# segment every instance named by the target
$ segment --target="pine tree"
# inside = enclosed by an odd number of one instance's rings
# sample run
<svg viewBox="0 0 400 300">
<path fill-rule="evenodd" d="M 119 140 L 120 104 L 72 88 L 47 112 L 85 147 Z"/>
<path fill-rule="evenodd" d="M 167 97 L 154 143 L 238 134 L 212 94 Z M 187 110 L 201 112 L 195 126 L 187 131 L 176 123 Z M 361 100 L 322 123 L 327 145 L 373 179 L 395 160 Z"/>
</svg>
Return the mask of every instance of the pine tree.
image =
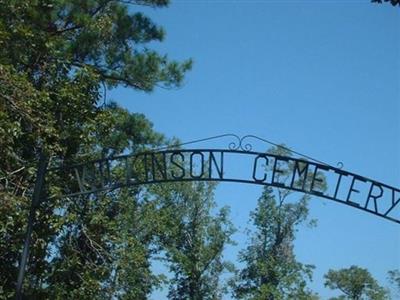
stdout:
<svg viewBox="0 0 400 300">
<path fill-rule="evenodd" d="M 38 1 L 12 0 L 0 0 L 0 157 L 0 258 L 0 298 L 11 298 L 14 293 L 21 247 L 23 243 L 38 159 L 44 155 L 52 166 L 80 162 L 87 159 L 115 153 L 113 143 L 108 143 L 108 149 L 100 143 L 118 139 L 118 152 L 142 148 L 158 142 L 147 136 L 142 126 L 149 123 L 144 117 L 102 107 L 102 92 L 105 87 L 111 88 L 120 85 L 147 92 L 160 85 L 166 87 L 179 86 L 182 82 L 184 74 L 191 66 L 190 60 L 182 63 L 169 60 L 167 56 L 152 50 L 147 45 L 151 42 L 162 42 L 165 32 L 140 10 L 140 4 L 156 8 L 167 6 L 168 0 L 150 0 L 115 1 L 109 0 L 48 0 Z M 59 178 L 47 178 L 45 194 L 41 196 L 53 201 L 42 201 L 36 210 L 33 237 L 24 291 L 32 298 L 65 297 L 54 294 L 57 289 L 52 284 L 63 285 L 60 274 L 70 274 L 76 290 L 82 290 L 75 298 L 97 297 L 96 290 L 104 290 L 107 272 L 111 272 L 104 253 L 99 252 L 104 259 L 94 256 L 96 242 L 108 251 L 107 235 L 113 221 L 107 215 L 112 202 L 108 196 L 95 204 L 86 199 L 60 199 L 56 197 L 65 183 Z M 85 254 L 76 252 L 89 246 L 93 248 Z M 90 273 L 89 263 L 95 263 L 96 269 Z M 78 271 L 85 268 L 86 272 L 82 278 Z M 117 121 L 122 116 L 126 119 L 126 123 Z M 100 220 L 104 217 L 108 224 L 101 224 Z M 142 254 L 144 265 L 148 255 Z M 143 253 L 150 251 L 145 244 Z M 120 136 L 113 135 L 113 130 L 119 132 Z M 86 294 L 91 289 L 94 294 Z"/>
</svg>

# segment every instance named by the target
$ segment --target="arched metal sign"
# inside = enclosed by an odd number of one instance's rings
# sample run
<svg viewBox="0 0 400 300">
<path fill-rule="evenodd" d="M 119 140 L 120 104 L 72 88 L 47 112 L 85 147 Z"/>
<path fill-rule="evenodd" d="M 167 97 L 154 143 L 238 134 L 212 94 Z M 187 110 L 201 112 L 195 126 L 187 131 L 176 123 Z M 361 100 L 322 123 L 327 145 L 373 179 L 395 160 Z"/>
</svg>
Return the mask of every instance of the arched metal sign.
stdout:
<svg viewBox="0 0 400 300">
<path fill-rule="evenodd" d="M 112 190 L 123 187 L 137 185 L 183 181 L 208 181 L 235 182 L 262 185 L 286 189 L 339 202 L 400 224 L 400 210 L 395 208 L 400 204 L 400 189 L 388 185 L 357 174 L 352 173 L 316 160 L 313 161 L 270 153 L 252 151 L 252 145 L 243 143 L 245 138 L 254 138 L 266 141 L 254 136 L 247 136 L 240 138 L 234 135 L 239 142 L 229 144 L 228 149 L 166 149 L 113 157 L 90 161 L 77 165 L 49 169 L 48 173 L 68 179 L 69 184 L 63 192 L 63 196 L 70 197 Z M 320 189 L 322 181 L 326 183 L 327 189 Z M 115 174 L 111 171 L 117 167 L 119 171 Z"/>
<path fill-rule="evenodd" d="M 48 159 L 42 152 L 38 165 L 37 175 L 27 227 L 27 231 L 20 263 L 16 291 L 16 299 L 22 299 L 22 288 L 26 264 L 29 254 L 29 246 L 34 221 L 35 211 L 39 204 L 45 176 L 50 176 L 54 180 L 58 179 L 65 184 L 61 197 L 70 197 L 108 191 L 123 187 L 168 182 L 199 181 L 214 181 L 247 183 L 286 189 L 327 199 L 347 205 L 400 224 L 400 189 L 388 185 L 341 169 L 330 165 L 294 151 L 288 151 L 304 158 L 299 158 L 279 154 L 252 151 L 252 145 L 244 141 L 251 138 L 289 150 L 282 146 L 252 135 L 248 135 L 241 138 L 233 134 L 225 134 L 178 145 L 180 146 L 227 137 L 232 137 L 236 140 L 230 143 L 227 149 L 214 149 L 208 148 L 194 149 L 166 148 L 97 160 L 87 161 L 81 164 L 69 166 L 60 166 L 47 169 Z M 329 188 L 320 188 L 324 186 Z"/>
</svg>

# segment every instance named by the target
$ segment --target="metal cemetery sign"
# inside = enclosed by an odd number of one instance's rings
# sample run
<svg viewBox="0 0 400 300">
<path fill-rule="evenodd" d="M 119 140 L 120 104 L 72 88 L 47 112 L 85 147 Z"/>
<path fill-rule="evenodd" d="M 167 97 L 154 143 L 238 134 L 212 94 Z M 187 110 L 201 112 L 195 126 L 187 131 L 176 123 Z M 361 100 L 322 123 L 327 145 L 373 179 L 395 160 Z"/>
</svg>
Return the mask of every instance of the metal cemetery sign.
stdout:
<svg viewBox="0 0 400 300">
<path fill-rule="evenodd" d="M 233 138 L 237 141 L 230 143 L 228 149 L 182 149 L 177 147 L 170 149 L 160 149 L 139 153 L 90 161 L 77 165 L 56 167 L 47 169 L 48 158 L 42 153 L 38 164 L 37 177 L 27 227 L 27 231 L 19 267 L 19 271 L 16 289 L 16 299 L 22 299 L 22 288 L 26 264 L 29 254 L 30 239 L 33 228 L 35 212 L 39 202 L 45 175 L 63 184 L 64 188 L 62 192 L 62 197 L 70 197 L 110 191 L 123 187 L 168 182 L 201 181 L 217 181 L 247 183 L 286 189 L 335 201 L 395 222 L 400 224 L 400 190 L 391 186 L 379 182 L 338 168 L 293 151 L 282 151 L 288 155 L 279 155 L 275 153 L 253 152 L 251 143 L 246 143 L 247 138 L 271 144 L 285 150 L 289 149 L 252 135 L 248 135 L 241 138 L 231 133 L 178 145 L 180 146 L 228 137 Z M 304 158 L 291 157 L 288 153 L 294 153 Z"/>
<path fill-rule="evenodd" d="M 229 149 L 171 149 L 140 153 L 96 160 L 65 168 L 50 168 L 49 173 L 56 173 L 73 183 L 64 190 L 64 196 L 69 197 L 88 194 L 136 185 L 183 181 L 214 181 L 248 183 L 286 189 L 327 199 L 351 206 L 395 222 L 400 223 L 400 211 L 397 207 L 400 201 L 400 189 L 385 184 L 329 165 L 325 163 L 269 153 L 251 151 L 251 144 L 243 144 L 243 139 L 249 137 L 263 140 L 254 136 L 246 136 L 237 143 L 231 143 Z M 320 188 L 322 182 L 326 183 L 327 189 Z M 119 172 L 113 172 L 116 168 Z"/>
</svg>

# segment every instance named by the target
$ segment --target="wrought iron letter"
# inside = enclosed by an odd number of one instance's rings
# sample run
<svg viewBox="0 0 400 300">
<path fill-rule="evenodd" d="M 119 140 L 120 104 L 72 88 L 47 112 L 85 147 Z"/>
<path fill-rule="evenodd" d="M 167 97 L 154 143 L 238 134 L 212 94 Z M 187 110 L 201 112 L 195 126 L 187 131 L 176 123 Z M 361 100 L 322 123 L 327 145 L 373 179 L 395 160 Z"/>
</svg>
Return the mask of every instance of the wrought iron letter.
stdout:
<svg viewBox="0 0 400 300">
<path fill-rule="evenodd" d="M 396 197 L 396 192 L 400 192 L 399 190 L 392 188 L 391 187 L 392 191 L 392 206 L 385 212 L 384 216 L 387 216 L 389 212 L 395 208 L 395 207 L 400 201 L 400 197 L 396 200 L 395 201 Z"/>
<path fill-rule="evenodd" d="M 162 162 L 160 163 L 159 159 L 156 157 L 157 155 L 158 154 L 155 153 L 151 154 L 152 160 L 152 174 L 153 180 L 156 180 L 157 178 L 157 170 L 160 175 L 161 173 L 161 179 L 166 180 L 167 178 L 167 173 L 166 160 L 165 153 L 161 153 L 162 158 Z"/>
<path fill-rule="evenodd" d="M 321 165 L 316 165 L 312 180 L 310 188 L 310 192 L 319 195 L 323 195 L 323 192 L 319 191 L 314 189 L 315 183 L 316 182 L 318 182 L 323 183 L 324 179 L 320 177 L 318 177 L 318 169 L 322 170 L 329 171 L 329 167 L 328 167 Z"/>
<path fill-rule="evenodd" d="M 265 181 L 267 177 L 266 172 L 264 172 L 264 175 L 262 179 L 258 179 L 256 176 L 257 170 L 258 161 L 261 157 L 262 158 L 265 160 L 265 165 L 266 167 L 269 163 L 268 157 L 264 154 L 258 154 L 254 161 L 253 170 L 253 180 L 256 182 L 263 182 Z"/>
<path fill-rule="evenodd" d="M 366 203 L 364 208 L 367 209 L 370 199 L 373 198 L 374 200 L 374 208 L 376 213 L 378 212 L 377 203 L 377 199 L 382 197 L 383 193 L 383 188 L 379 185 L 373 182 L 371 185 L 368 195 Z M 372 193 L 374 189 L 374 187 L 378 187 L 380 191 L 379 195 L 372 195 Z"/>
<path fill-rule="evenodd" d="M 191 153 L 190 158 L 190 176 L 193 178 L 198 179 L 202 177 L 204 173 L 204 156 L 202 152 L 198 151 L 195 151 Z M 195 175 L 193 171 L 194 171 L 194 164 L 193 157 L 196 155 L 200 155 L 201 159 L 201 171 L 199 175 Z"/>
<path fill-rule="evenodd" d="M 349 190 L 346 201 L 347 202 L 351 204 L 356 206 L 360 206 L 359 204 L 350 200 L 351 194 L 352 192 L 359 193 L 360 191 L 354 188 L 354 184 L 356 180 L 363 181 L 361 182 L 365 182 L 367 181 L 363 178 L 355 176 L 354 175 L 349 189 Z"/>
<path fill-rule="evenodd" d="M 295 161 L 291 183 L 290 187 L 292 188 L 294 187 L 296 174 L 298 175 L 300 181 L 301 177 L 302 179 L 302 190 L 306 189 L 305 188 L 305 184 L 307 180 L 308 169 L 309 165 L 307 162 L 303 162 Z M 300 163 L 303 163 L 304 165 L 303 169 L 301 171 L 300 168 Z M 302 177 L 303 175 L 303 179 Z"/>
<path fill-rule="evenodd" d="M 282 169 L 278 169 L 278 161 L 283 161 L 287 162 L 290 160 L 287 158 L 279 157 L 281 158 L 276 157 L 274 163 L 273 169 L 272 171 L 272 175 L 271 184 L 275 186 L 285 187 L 284 183 L 277 181 L 275 181 L 275 177 L 276 173 L 278 173 L 282 174 L 286 171 Z"/>
<path fill-rule="evenodd" d="M 170 159 L 171 164 L 172 164 L 181 170 L 181 175 L 179 176 L 176 175 L 174 171 L 175 170 L 171 170 L 171 174 L 172 178 L 177 179 L 182 179 L 185 175 L 185 168 L 183 167 L 184 159 L 184 155 L 180 152 L 175 152 L 171 154 Z M 179 157 L 182 164 L 175 160 L 175 157 Z"/>
<path fill-rule="evenodd" d="M 336 173 L 339 174 L 338 180 L 336 185 L 335 192 L 333 198 L 336 199 L 337 199 L 337 195 L 339 190 L 340 182 L 341 184 L 341 179 L 343 175 L 347 176 L 347 174 L 341 171 L 335 170 Z"/>
<path fill-rule="evenodd" d="M 209 178 L 212 178 L 212 165 L 214 165 L 219 177 L 219 179 L 223 179 L 223 162 L 224 164 L 223 157 L 223 152 L 220 152 L 220 163 L 219 167 L 218 164 L 214 155 L 214 152 L 210 151 L 209 162 Z"/>
</svg>

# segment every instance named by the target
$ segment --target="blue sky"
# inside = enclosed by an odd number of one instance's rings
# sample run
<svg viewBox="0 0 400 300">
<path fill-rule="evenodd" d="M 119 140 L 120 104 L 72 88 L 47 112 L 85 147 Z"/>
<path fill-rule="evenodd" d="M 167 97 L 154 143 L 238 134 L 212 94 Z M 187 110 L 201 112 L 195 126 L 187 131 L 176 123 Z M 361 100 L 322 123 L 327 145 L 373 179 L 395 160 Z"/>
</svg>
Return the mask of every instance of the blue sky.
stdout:
<svg viewBox="0 0 400 300">
<path fill-rule="evenodd" d="M 298 151 L 335 165 L 339 161 L 344 162 L 344 169 L 400 188 L 400 10 L 388 4 L 382 5 L 372 4 L 367 1 L 174 1 L 168 9 L 145 10 L 156 22 L 164 27 L 167 33 L 166 40 L 160 44 L 151 44 L 154 48 L 176 59 L 194 58 L 193 70 L 187 75 L 184 86 L 177 90 L 156 89 L 151 95 L 121 88 L 109 92 L 109 97 L 131 111 L 144 113 L 154 124 L 155 129 L 171 137 L 175 136 L 185 141 L 227 133 L 234 133 L 239 135 L 252 134 L 285 144 Z M 310 216 L 319 220 L 315 229 L 300 228 L 296 242 L 296 254 L 300 262 L 315 264 L 314 280 L 310 286 L 324 299 L 337 294 L 323 287 L 323 275 L 330 268 L 337 269 L 355 264 L 369 269 L 382 285 L 387 285 L 386 276 L 388 270 L 400 267 L 400 225 L 333 202 L 312 198 Z M 244 233 L 250 210 L 254 209 L 261 191 L 260 187 L 237 184 L 221 183 L 215 197 L 219 205 L 231 205 L 233 222 L 240 229 L 235 236 L 239 241 L 238 248 L 243 247 L 246 240 Z M 226 258 L 235 261 L 237 248 L 226 250 Z"/>
</svg>

